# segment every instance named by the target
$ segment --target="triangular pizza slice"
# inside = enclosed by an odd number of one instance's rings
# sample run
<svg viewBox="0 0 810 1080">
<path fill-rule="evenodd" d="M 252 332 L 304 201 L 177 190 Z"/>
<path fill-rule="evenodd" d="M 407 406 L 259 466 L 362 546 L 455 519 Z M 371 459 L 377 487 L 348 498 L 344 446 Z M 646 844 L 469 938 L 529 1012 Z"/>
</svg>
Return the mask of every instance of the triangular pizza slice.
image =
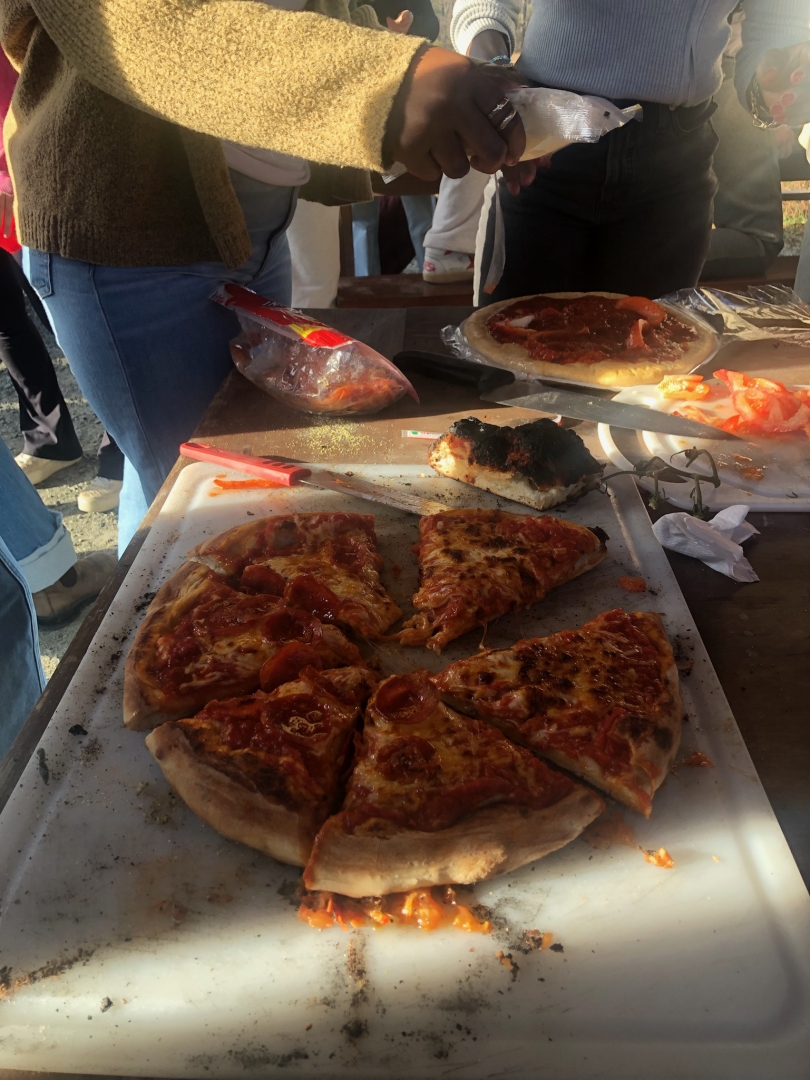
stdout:
<svg viewBox="0 0 810 1080">
<path fill-rule="evenodd" d="M 546 637 L 520 641 L 508 649 L 490 650 L 451 665 L 433 679 L 444 701 L 457 709 L 498 726 L 508 737 L 585 779 L 649 818 L 653 796 L 673 763 L 680 742 L 682 711 L 675 660 L 659 615 L 618 609 L 601 614 L 577 630 L 566 630 Z"/>
<path fill-rule="evenodd" d="M 543 599 L 548 592 L 592 568 L 606 556 L 605 532 L 547 516 L 517 515 L 498 510 L 463 509 L 423 517 L 420 521 L 418 550 L 420 586 L 412 601 L 417 614 L 410 619 L 398 638 L 403 645 L 424 645 L 439 652 L 451 641 L 470 630 L 504 614 L 521 610 Z"/>
<path fill-rule="evenodd" d="M 190 552 L 189 557 L 214 569 L 241 590 L 285 596 L 289 605 L 306 610 L 320 618 L 371 639 L 381 637 L 402 614 L 379 581 L 382 560 L 377 550 L 373 516 L 353 513 L 322 513 L 276 515 L 236 527 L 206 541 Z"/>
<path fill-rule="evenodd" d="M 301 676 L 267 694 L 261 691 L 247 696 L 212 702 L 194 717 L 165 723 L 147 735 L 146 743 L 172 787 L 193 812 L 225 836 L 259 850 L 283 862 L 305 865 L 316 833 L 328 815 L 335 810 L 355 726 L 365 701 L 378 679 L 370 670 L 356 665 L 334 672 L 305 669 Z"/>
<path fill-rule="evenodd" d="M 341 811 L 327 820 L 316 839 L 303 879 L 307 887 L 356 897 L 386 894 L 442 884 L 468 884 L 507 872 L 559 848 L 576 837 L 604 808 L 602 800 L 593 792 L 549 768 L 532 754 L 508 741 L 494 726 L 461 715 L 444 705 L 427 672 L 417 671 L 385 679 L 369 701 L 353 771 Z"/>
</svg>

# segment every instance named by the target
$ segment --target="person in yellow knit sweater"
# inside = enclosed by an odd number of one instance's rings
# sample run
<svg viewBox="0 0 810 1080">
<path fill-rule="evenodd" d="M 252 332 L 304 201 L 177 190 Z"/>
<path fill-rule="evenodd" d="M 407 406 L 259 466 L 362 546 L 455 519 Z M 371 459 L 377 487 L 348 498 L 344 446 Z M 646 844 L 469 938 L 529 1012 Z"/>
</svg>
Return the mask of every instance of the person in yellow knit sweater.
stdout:
<svg viewBox="0 0 810 1080">
<path fill-rule="evenodd" d="M 290 300 L 290 266 L 285 234 L 300 184 L 319 185 L 324 202 L 357 201 L 369 190 L 362 170 L 386 168 L 397 160 L 422 179 L 465 175 L 471 165 L 487 173 L 518 160 L 525 143 L 522 125 L 503 97 L 510 75 L 414 38 L 373 29 L 368 5 L 328 0 L 275 0 L 271 3 L 222 0 L 0 0 L 0 43 L 20 74 L 4 131 L 16 197 L 15 214 L 27 275 L 43 301 L 85 396 L 127 457 L 119 527 L 119 548 L 125 546 L 176 457 L 178 443 L 190 435 L 230 366 L 227 344 L 236 331 L 233 315 L 208 300 L 219 281 L 237 282 L 283 303 Z"/>
</svg>

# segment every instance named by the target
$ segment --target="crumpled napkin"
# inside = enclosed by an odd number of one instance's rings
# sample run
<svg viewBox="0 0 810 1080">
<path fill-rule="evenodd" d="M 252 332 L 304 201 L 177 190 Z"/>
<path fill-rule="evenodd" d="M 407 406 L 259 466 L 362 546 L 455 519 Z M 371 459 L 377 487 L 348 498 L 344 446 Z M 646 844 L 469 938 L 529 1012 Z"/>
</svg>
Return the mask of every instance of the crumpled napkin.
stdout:
<svg viewBox="0 0 810 1080">
<path fill-rule="evenodd" d="M 664 516 L 653 525 L 653 532 L 662 546 L 701 560 L 710 567 L 738 582 L 755 582 L 760 580 L 744 555 L 741 543 L 760 532 L 745 520 L 749 508 L 743 505 L 735 505 L 722 510 L 708 523 L 683 512 L 674 513 Z"/>
</svg>

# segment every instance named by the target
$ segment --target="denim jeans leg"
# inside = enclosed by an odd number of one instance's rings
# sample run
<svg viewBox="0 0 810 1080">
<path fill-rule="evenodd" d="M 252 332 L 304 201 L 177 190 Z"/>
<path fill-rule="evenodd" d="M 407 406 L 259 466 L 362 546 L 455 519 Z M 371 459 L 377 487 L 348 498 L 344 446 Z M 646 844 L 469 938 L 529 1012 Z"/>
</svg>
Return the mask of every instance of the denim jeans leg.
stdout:
<svg viewBox="0 0 810 1080">
<path fill-rule="evenodd" d="M 0 440 L 0 535 L 14 560 L 20 567 L 33 593 L 52 585 L 75 564 L 76 556 L 70 537 L 62 523 L 61 515 L 47 507 L 36 490 L 16 463 L 4 441 Z"/>
<path fill-rule="evenodd" d="M 420 272 L 423 268 L 424 260 L 425 237 L 432 224 L 436 202 L 435 196 L 429 195 L 413 195 L 411 196 L 402 196 L 401 200 L 408 224 L 409 232 Z"/>
<path fill-rule="evenodd" d="M 352 224 L 355 276 L 377 276 L 381 274 L 379 243 L 379 201 L 375 199 L 369 202 L 352 205 Z"/>
<path fill-rule="evenodd" d="M 119 550 L 126 546 L 137 525 L 141 511 L 150 504 L 177 457 L 179 444 L 190 437 L 231 366 L 228 343 L 240 330 L 235 314 L 211 301 L 211 295 L 224 280 L 254 287 L 276 282 L 279 295 L 269 298 L 290 301 L 289 254 L 282 234 L 294 203 L 294 190 L 260 185 L 264 190 L 263 225 L 250 228 L 254 249 L 249 261 L 234 271 L 216 262 L 180 267 L 119 268 L 100 266 L 31 250 L 26 251 L 26 267 L 56 329 L 58 340 L 89 403 L 137 473 L 141 491 L 126 468 L 119 523 Z M 254 192 L 249 210 L 253 219 L 259 216 L 258 193 Z"/>
<path fill-rule="evenodd" d="M 0 657 L 0 695 L 2 699 L 0 710 L 0 759 L 7 753 L 24 722 L 45 687 L 45 679 L 40 660 L 36 618 L 31 593 L 25 578 L 7 545 L 0 539 Z"/>
</svg>

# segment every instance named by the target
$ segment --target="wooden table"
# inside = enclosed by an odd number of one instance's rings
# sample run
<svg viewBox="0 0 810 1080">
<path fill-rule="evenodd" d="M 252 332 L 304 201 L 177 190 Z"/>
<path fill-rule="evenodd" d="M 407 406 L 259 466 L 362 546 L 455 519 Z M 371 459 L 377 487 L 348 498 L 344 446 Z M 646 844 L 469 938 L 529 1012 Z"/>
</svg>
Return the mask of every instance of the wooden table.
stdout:
<svg viewBox="0 0 810 1080">
<path fill-rule="evenodd" d="M 761 579 L 757 584 L 737 584 L 695 560 L 671 552 L 667 554 L 724 689 L 766 791 L 806 883 L 810 882 L 810 516 L 806 513 L 751 514 L 749 518 L 762 534 L 746 544 L 746 552 Z M 402 429 L 444 430 L 454 419 L 473 414 L 480 418 L 514 423 L 536 418 L 535 412 L 480 403 L 473 393 L 427 379 L 413 379 L 422 403 L 417 406 L 407 397 L 377 417 L 343 420 L 312 417 L 286 409 L 255 388 L 234 371 L 227 377 L 194 436 L 221 447 L 254 454 L 276 454 L 305 461 L 332 462 L 424 463 L 428 443 L 401 437 Z M 5 803 L 65 691 L 94 634 L 185 461 L 178 461 L 121 561 L 116 573 L 89 613 L 0 769 L 0 808 Z M 438 336 L 442 326 L 462 320 L 471 309 L 436 307 L 380 310 L 336 310 L 318 313 L 338 328 L 357 335 L 388 356 L 403 348 L 444 351 Z M 766 345 L 767 369 L 776 377 L 810 383 L 810 354 L 803 350 Z M 723 366 L 763 369 L 763 346 L 735 346 L 723 354 Z M 593 425 L 583 424 L 577 429 L 597 457 L 602 457 Z M 35 1076 L 42 1080 L 47 1075 L 0 1070 L 0 1080 Z"/>
</svg>

